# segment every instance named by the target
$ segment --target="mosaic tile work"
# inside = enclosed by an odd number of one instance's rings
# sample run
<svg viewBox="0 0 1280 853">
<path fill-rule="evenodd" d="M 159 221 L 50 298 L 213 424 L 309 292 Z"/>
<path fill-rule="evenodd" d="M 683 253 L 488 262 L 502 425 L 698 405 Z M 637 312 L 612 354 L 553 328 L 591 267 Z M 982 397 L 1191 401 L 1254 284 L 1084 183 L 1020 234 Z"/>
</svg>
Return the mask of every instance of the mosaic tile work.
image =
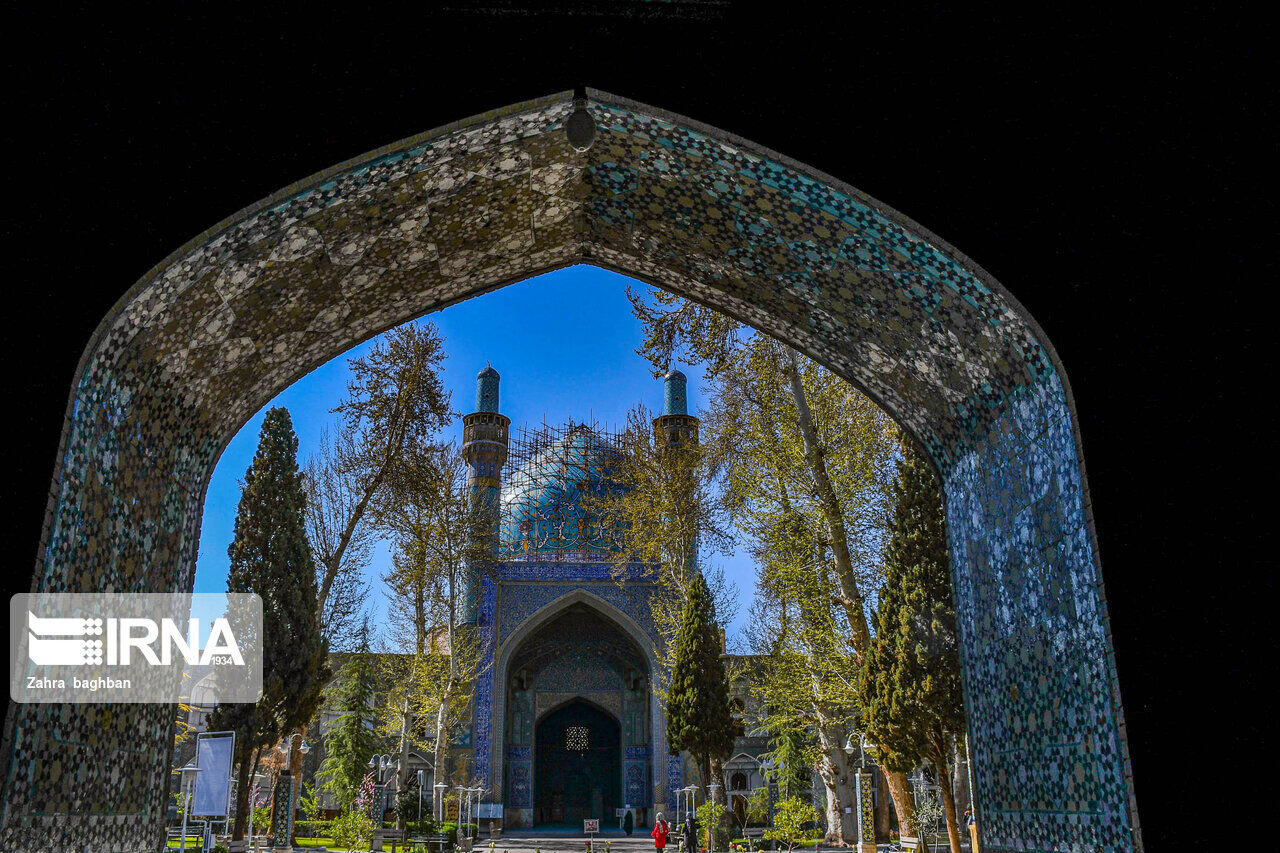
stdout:
<svg viewBox="0 0 1280 853">
<path fill-rule="evenodd" d="M 589 594 L 585 602 L 591 610 L 602 611 L 601 601 L 627 615 L 651 643 L 658 637 L 650 618 L 648 599 L 651 584 L 593 581 L 596 565 L 569 563 L 554 572 L 555 566 L 542 563 L 557 582 L 498 582 L 495 615 L 497 643 L 487 649 L 483 664 L 492 675 L 476 696 L 477 714 L 495 722 L 493 731 L 485 734 L 489 744 L 500 743 L 512 723 L 505 699 L 505 685 L 513 673 L 527 669 L 532 658 L 543 662 L 533 667 L 534 718 L 579 695 L 612 712 L 625 725 L 622 696 L 623 683 L 617 674 L 630 669 L 647 673 L 651 667 L 637 645 L 639 638 L 622 630 L 616 638 L 595 633 L 590 636 L 576 637 L 573 628 L 561 627 L 555 636 L 613 662 L 615 671 L 601 672 L 598 666 L 580 666 L 577 679 L 561 658 L 575 657 L 575 650 L 553 644 L 544 649 L 540 640 L 545 626 L 559 623 L 556 615 L 513 643 L 511 638 L 522 628 L 532 624 L 531 617 L 554 604 L 565 605 L 579 593 Z M 496 783 L 508 776 L 501 765 L 509 751 L 482 760 L 477 749 L 476 776 L 493 790 L 494 801 L 502 801 L 504 793 Z M 647 703 L 651 729 L 661 739 L 660 708 L 651 697 Z M 510 564 L 499 563 L 492 574 L 499 579 L 506 576 Z M 617 614 L 602 613 L 609 621 L 617 621 Z M 585 574 L 587 578 L 572 580 L 574 572 Z M 488 600 L 480 624 L 486 625 Z M 506 649 L 501 660 L 496 657 L 497 649 Z M 479 774 L 482 766 L 487 776 Z"/>
<path fill-rule="evenodd" d="M 657 642 L 658 634 L 650 619 L 649 600 L 653 586 L 643 584 L 583 581 L 569 584 L 503 584 L 503 593 L 499 618 L 499 645 L 504 644 L 514 631 L 531 615 L 573 589 L 581 588 L 612 605 L 629 616 Z"/>
<path fill-rule="evenodd" d="M 1128 791 L 1111 781 L 1129 776 L 1128 758 L 1115 708 L 1119 699 L 1110 658 L 1110 639 L 1083 506 L 1075 437 L 1060 387 L 1047 385 L 1017 392 L 995 428 L 988 446 L 953 468 L 948 481 L 948 524 L 963 646 L 967 707 L 972 742 L 980 745 L 973 763 L 975 794 L 979 803 L 984 843 L 996 849 L 1124 849 L 1130 842 Z"/>
<path fill-rule="evenodd" d="M 674 814 L 677 807 L 678 795 L 677 791 L 684 786 L 682 757 L 666 755 L 666 789 L 667 795 L 666 804 L 670 814 L 669 820 L 674 823 Z"/>
<path fill-rule="evenodd" d="M 477 629 L 479 634 L 481 667 L 477 674 L 474 700 L 473 775 L 472 783 L 481 782 L 487 786 L 489 780 L 493 739 L 493 697 L 495 686 L 494 658 L 496 649 L 494 640 L 497 603 L 497 585 L 491 577 L 486 576 L 481 579 L 479 615 Z"/>
<path fill-rule="evenodd" d="M 722 132 L 602 93 L 589 92 L 600 132 L 588 153 L 573 152 L 560 129 L 571 105 L 568 93 L 520 105 L 406 140 L 302 182 L 182 247 L 132 288 L 104 321 L 86 351 L 67 419 L 34 590 L 162 591 L 191 588 L 203 490 L 216 455 L 237 428 L 286 385 L 345 349 L 399 322 L 509 282 L 573 263 L 595 263 L 693 296 L 789 342 L 864 389 L 927 446 L 946 482 L 973 734 L 975 781 L 987 849 L 1066 849 L 1083 838 L 1101 849 L 1132 850 L 1138 843 L 1119 696 L 1068 394 L 1050 349 L 1024 310 L 989 276 L 934 235 L 848 186 Z M 92 709 L 23 707 L 13 717 L 13 751 L 0 848 L 23 849 L 46 843 L 48 821 L 77 849 L 144 850 L 159 843 L 167 775 L 158 756 L 167 752 L 167 733 L 152 711 L 120 706 L 106 722 Z M 75 783 L 101 797 L 101 811 L 73 803 Z M 1055 707 L 1054 692 L 1069 687 L 1069 701 Z"/>
<path fill-rule="evenodd" d="M 624 764 L 624 804 L 634 808 L 643 808 L 649 806 L 647 761 L 641 760 L 637 761 L 627 760 Z"/>
</svg>

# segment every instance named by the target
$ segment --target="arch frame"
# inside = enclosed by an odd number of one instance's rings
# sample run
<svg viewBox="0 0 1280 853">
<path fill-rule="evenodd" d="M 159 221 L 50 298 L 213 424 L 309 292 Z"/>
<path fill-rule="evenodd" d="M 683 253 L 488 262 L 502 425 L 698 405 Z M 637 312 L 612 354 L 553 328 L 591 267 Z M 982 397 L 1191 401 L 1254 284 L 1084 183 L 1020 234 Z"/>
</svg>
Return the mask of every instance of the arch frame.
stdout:
<svg viewBox="0 0 1280 853">
<path fill-rule="evenodd" d="M 304 179 L 229 218 L 188 243 L 151 270 L 114 306 L 85 349 L 68 403 L 32 586 L 33 591 L 88 588 L 129 588 L 130 583 L 190 588 L 203 492 L 214 465 L 234 431 L 253 411 L 248 403 L 220 409 L 220 426 L 210 420 L 220 408 L 202 399 L 160 355 L 157 361 L 127 361 L 130 345 L 162 312 L 167 287 L 188 296 L 176 283 L 189 256 L 223 240 L 245 222 L 269 216 L 324 184 L 378 168 L 380 162 L 413 144 L 482 135 L 537 108 L 562 117 L 567 111 L 568 92 L 477 116 L 381 148 Z M 1063 499 L 1079 522 L 1053 568 L 1065 570 L 1071 585 L 1047 586 L 1070 598 L 1086 586 L 1094 644 L 1087 652 L 1098 665 L 1097 680 L 1104 681 L 1109 703 L 1107 728 L 1114 768 L 1104 770 L 1095 758 L 1091 769 L 1112 775 L 1124 789 L 1125 807 L 1119 825 L 1107 828 L 1109 844 L 1142 849 L 1119 687 L 1111 654 L 1112 645 L 1074 397 L 1058 355 L 1032 316 L 987 272 L 931 232 L 839 180 L 750 142 L 668 112 L 589 89 L 597 117 L 627 113 L 700 135 L 714 145 L 735 147 L 750 157 L 774 163 L 850 198 L 962 269 L 1013 317 L 1033 342 L 1047 372 L 1043 389 L 1066 436 L 1057 437 L 1072 494 Z M 92 501 L 92 485 L 83 475 L 102 460 L 87 460 L 77 429 L 96 437 L 87 410 L 109 408 L 120 388 L 136 397 L 150 395 L 163 419 L 155 454 L 175 462 L 178 497 L 154 495 L 156 506 L 173 516 L 159 571 L 149 573 L 146 561 L 103 574 L 68 551 L 64 538 L 82 501 Z M 420 308 L 412 317 L 569 263 L 588 262 L 664 285 L 719 308 L 771 335 L 780 327 L 792 333 L 778 336 L 850 380 L 900 420 L 906 429 L 920 436 L 907 411 L 840 365 L 787 313 L 765 313 L 766 325 L 759 325 L 760 310 L 735 310 L 723 292 L 711 293 L 677 271 L 625 263 L 590 239 L 575 244 L 576 249 L 540 266 L 534 264 L 506 277 L 500 274 Z M 988 555 L 963 548 L 976 542 L 965 527 L 966 515 L 979 516 L 973 491 L 999 476 L 1034 478 L 1034 473 L 1020 473 L 1002 457 L 998 430 L 1018 431 L 1022 425 L 1008 410 L 1027 401 L 1002 400 L 990 413 L 976 415 L 969 443 L 959 454 L 940 456 L 936 441 L 930 449 L 948 495 L 948 528 L 953 544 L 953 572 L 959 597 L 962 583 Z M 20 745 L 15 736 L 20 718 L 41 716 L 10 705 L 4 744 L 12 759 L 6 764 L 6 804 L 14 803 L 17 749 L 41 749 L 39 741 Z M 290 369 L 267 374 L 260 387 L 283 387 L 326 359 L 305 353 Z M 123 836 L 106 825 L 120 822 L 114 817 L 99 829 L 92 818 L 81 821 L 87 828 L 70 838 L 117 844 Z M 408 317 L 399 316 L 365 325 L 345 346 L 364 340 Z M 1038 844 L 1068 838 L 1066 829 L 1051 824 L 1037 827 L 1032 839 Z M 993 553 L 1016 546 L 1016 522 L 1008 521 L 1003 541 L 989 542 Z M 7 812 L 0 840 L 22 839 L 22 825 Z M 135 725 L 155 731 L 163 715 L 137 711 Z M 1003 830 L 988 846 L 1017 845 L 1017 826 Z M 115 550 L 116 562 L 128 563 L 131 545 L 102 542 Z M 93 729 L 96 712 L 76 712 L 76 727 Z M 993 661 L 973 662 L 965 640 L 966 672 L 971 675 Z M 966 682 L 966 708 L 975 720 L 974 690 L 984 690 Z M 135 770 L 126 786 L 136 786 L 138 775 L 163 776 L 162 769 Z M 131 819 L 159 824 L 158 814 L 140 812 Z M 1052 761 L 1036 757 L 1033 769 L 1051 768 Z M 982 467 L 1003 468 L 984 482 Z M 171 438 L 166 433 L 183 429 L 195 437 Z M 130 369 L 118 376 L 109 370 L 119 362 Z M 956 474 L 956 462 L 971 461 L 970 469 Z M 1030 410 L 1046 401 L 1031 400 Z M 1043 448 L 1029 447 L 1029 456 Z"/>
</svg>

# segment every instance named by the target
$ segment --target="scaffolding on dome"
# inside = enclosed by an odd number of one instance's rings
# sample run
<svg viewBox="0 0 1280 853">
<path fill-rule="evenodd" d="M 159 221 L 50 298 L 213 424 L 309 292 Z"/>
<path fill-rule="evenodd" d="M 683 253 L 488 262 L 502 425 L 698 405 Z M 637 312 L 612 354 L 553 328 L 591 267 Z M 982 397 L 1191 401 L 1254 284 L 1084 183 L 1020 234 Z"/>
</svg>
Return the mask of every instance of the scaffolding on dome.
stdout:
<svg viewBox="0 0 1280 853">
<path fill-rule="evenodd" d="M 587 504 L 608 490 L 610 461 L 618 456 L 622 433 L 615 428 L 608 428 L 593 420 L 555 426 L 544 423 L 511 430 L 507 458 L 501 473 L 501 505 L 499 525 L 499 560 L 510 561 L 600 562 L 609 560 L 618 550 L 617 535 L 611 527 L 594 522 Z"/>
</svg>

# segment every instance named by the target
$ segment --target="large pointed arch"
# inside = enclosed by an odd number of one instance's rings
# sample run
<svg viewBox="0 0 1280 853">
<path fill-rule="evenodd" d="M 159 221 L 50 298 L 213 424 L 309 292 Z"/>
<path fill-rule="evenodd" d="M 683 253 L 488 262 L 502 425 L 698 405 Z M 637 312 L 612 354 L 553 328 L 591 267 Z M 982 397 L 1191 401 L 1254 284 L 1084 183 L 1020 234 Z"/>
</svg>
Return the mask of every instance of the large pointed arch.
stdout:
<svg viewBox="0 0 1280 853">
<path fill-rule="evenodd" d="M 604 598 L 585 588 L 575 588 L 549 602 L 524 619 L 496 650 L 492 676 L 494 680 L 492 720 L 493 732 L 491 741 L 490 776 L 491 784 L 501 793 L 500 787 L 504 778 L 505 758 L 504 751 L 506 715 L 506 685 L 511 677 L 510 668 L 513 657 L 525 642 L 547 624 L 576 604 L 585 605 L 616 626 L 638 646 L 645 658 L 649 677 L 653 679 L 660 668 L 654 645 L 654 639 L 627 613 Z M 655 759 L 652 763 L 650 783 L 651 789 L 663 783 L 658 758 L 667 755 L 665 719 L 656 697 L 650 700 L 650 730 L 653 734 L 650 746 Z"/>
<path fill-rule="evenodd" d="M 841 181 L 714 128 L 606 93 L 588 91 L 598 138 L 585 154 L 568 146 L 561 128 L 572 108 L 568 92 L 494 111 L 393 144 L 297 183 L 228 219 L 176 251 L 131 288 L 99 326 L 83 356 L 68 408 L 32 590 L 190 590 L 205 486 L 220 451 L 238 428 L 280 389 L 351 346 L 400 322 L 518 280 L 578 262 L 600 265 L 694 298 L 788 342 L 867 392 L 926 446 L 944 481 L 977 799 L 985 845 L 993 850 L 1079 845 L 1122 850 L 1140 846 L 1121 706 L 1072 396 L 1054 349 L 1026 310 L 981 268 L 931 232 Z M 1 844 L 144 849 L 161 837 L 168 714 L 164 707 L 24 706 L 11 710 L 6 730 L 9 756 Z"/>
</svg>

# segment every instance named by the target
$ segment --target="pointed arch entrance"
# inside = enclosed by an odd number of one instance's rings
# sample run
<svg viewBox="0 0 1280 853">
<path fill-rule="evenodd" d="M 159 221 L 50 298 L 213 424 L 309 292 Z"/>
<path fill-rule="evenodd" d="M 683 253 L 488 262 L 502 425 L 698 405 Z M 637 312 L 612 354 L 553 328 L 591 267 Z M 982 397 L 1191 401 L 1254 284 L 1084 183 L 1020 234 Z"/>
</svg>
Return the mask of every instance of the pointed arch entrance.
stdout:
<svg viewBox="0 0 1280 853">
<path fill-rule="evenodd" d="M 652 637 L 622 611 L 587 588 L 571 589 L 525 619 L 498 651 L 495 660 L 493 763 L 490 777 L 496 799 L 503 803 L 508 828 L 572 822 L 588 817 L 606 817 L 625 804 L 636 808 L 641 819 L 647 818 L 661 784 L 666 732 L 651 681 L 656 664 Z M 566 727 L 583 726 L 588 754 L 579 755 L 564 738 Z"/>
<path fill-rule="evenodd" d="M 1049 341 L 1026 310 L 980 266 L 925 228 L 837 179 L 735 136 L 623 98 L 588 90 L 596 143 L 583 153 L 568 144 L 563 128 L 574 107 L 567 92 L 497 110 L 384 147 L 293 185 L 224 221 L 174 252 L 126 293 L 100 325 L 82 358 L 71 393 L 32 585 L 33 591 L 183 591 L 192 589 L 204 488 L 217 457 L 234 432 L 276 393 L 318 365 L 393 325 L 541 272 L 581 262 L 599 265 L 699 300 L 794 346 L 865 391 L 926 447 L 944 481 L 974 777 L 984 847 L 995 850 L 1141 847 L 1124 724 L 1073 401 L 1065 372 Z M 149 849 L 163 837 L 170 711 L 162 706 L 20 706 L 7 715 L 2 847 Z"/>
</svg>

